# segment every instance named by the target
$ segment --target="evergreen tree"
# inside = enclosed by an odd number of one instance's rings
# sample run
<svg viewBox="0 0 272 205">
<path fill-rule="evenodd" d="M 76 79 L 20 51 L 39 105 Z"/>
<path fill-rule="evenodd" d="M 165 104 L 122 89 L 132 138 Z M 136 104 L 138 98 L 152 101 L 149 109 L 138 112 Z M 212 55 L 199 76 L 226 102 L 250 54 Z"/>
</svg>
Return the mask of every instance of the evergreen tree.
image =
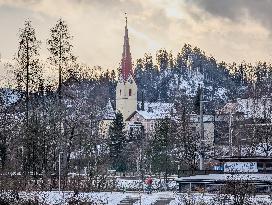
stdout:
<svg viewBox="0 0 272 205">
<path fill-rule="evenodd" d="M 23 91 L 24 95 L 25 108 L 25 119 L 23 129 L 20 130 L 23 136 L 23 145 L 24 149 L 23 156 L 23 170 L 24 174 L 30 174 L 30 168 L 32 168 L 33 173 L 35 173 L 36 165 L 35 167 L 34 158 L 35 146 L 33 146 L 33 142 L 36 140 L 36 136 L 31 133 L 29 118 L 30 106 L 30 93 L 38 91 L 40 81 L 42 80 L 41 73 L 41 67 L 39 61 L 39 57 L 40 41 L 37 40 L 35 30 L 32 26 L 30 21 L 26 21 L 23 29 L 20 29 L 19 40 L 19 46 L 17 55 L 15 60 L 17 61 L 17 68 L 15 71 L 15 75 L 17 82 L 17 86 L 19 90 Z"/>
<path fill-rule="evenodd" d="M 184 106 L 182 106 L 178 111 L 176 115 L 175 132 L 174 131 L 175 139 L 175 143 L 174 144 L 175 148 L 173 154 L 178 162 L 184 169 L 195 170 L 197 167 L 197 157 L 198 157 L 196 153 L 198 148 L 199 138 L 199 136 L 197 132 L 193 132 L 191 127 L 190 124 L 190 117 L 188 113 L 188 109 Z"/>
<path fill-rule="evenodd" d="M 151 54 L 147 54 L 146 52 L 145 57 L 143 62 L 144 68 L 144 70 L 142 78 L 141 77 L 142 83 L 142 88 L 146 94 L 146 100 L 149 101 L 157 101 L 159 94 L 158 86 L 159 76 L 159 72 L 158 67 L 153 64 L 153 59 Z M 140 88 L 139 92 L 141 90 Z"/>
<path fill-rule="evenodd" d="M 199 85 L 194 101 L 194 110 L 196 114 L 200 114 L 200 103 L 202 99 L 201 100 L 203 90 Z"/>
<path fill-rule="evenodd" d="M 143 68 L 144 70 L 143 60 L 141 59 L 137 59 L 136 62 L 136 64 L 134 72 L 136 80 L 136 82 L 138 86 L 140 85 L 142 87 L 140 83 L 142 83 L 141 78 L 142 80 L 143 74 Z"/>
<path fill-rule="evenodd" d="M 177 55 L 177 68 L 181 69 L 183 71 L 185 70 L 187 63 L 187 61 L 192 52 L 192 49 L 190 44 L 184 44 L 184 45 L 181 50 Z"/>
<path fill-rule="evenodd" d="M 67 113 L 67 111 L 63 105 L 62 99 L 63 97 L 63 90 L 62 86 L 64 81 L 69 79 L 68 84 L 73 83 L 73 79 L 77 78 L 77 71 L 74 69 L 77 67 L 75 63 L 76 59 L 72 52 L 72 37 L 69 32 L 68 26 L 63 19 L 59 19 L 54 27 L 50 29 L 50 37 L 47 41 L 48 47 L 50 54 L 49 60 L 54 67 L 58 69 L 58 88 L 57 93 L 58 93 L 59 113 L 55 113 L 59 115 L 59 130 L 58 130 L 60 142 L 59 151 L 63 150 L 65 173 L 66 174 L 68 173 L 70 154 L 71 141 L 74 137 L 74 127 L 66 124 L 68 124 L 67 120 L 64 120 Z M 67 130 L 68 134 L 64 132 L 66 132 L 66 127 L 72 130 Z"/>
<path fill-rule="evenodd" d="M 168 56 L 170 57 L 168 57 L 169 59 L 169 65 L 170 69 L 174 69 L 175 67 L 175 60 L 173 56 L 172 51 L 171 51 Z"/>
<path fill-rule="evenodd" d="M 123 117 L 121 113 L 117 111 L 116 116 L 116 117 L 111 124 L 109 128 L 109 148 L 110 156 L 112 164 L 112 168 L 122 172 L 126 170 L 126 166 L 124 152 L 127 143 L 126 136 L 124 131 L 125 125 L 123 121 Z"/>
<path fill-rule="evenodd" d="M 170 173 L 172 164 L 171 161 L 171 155 L 170 150 L 171 152 L 173 144 L 172 138 L 173 140 L 171 121 L 169 118 L 166 118 L 161 120 L 156 124 L 155 131 L 151 144 L 152 154 L 152 170 L 155 172 L 164 172 L 164 177 L 167 182 L 168 173 L 169 175 Z"/>
<path fill-rule="evenodd" d="M 169 64 L 169 59 L 168 52 L 164 49 L 159 49 L 161 50 L 157 51 L 156 58 L 157 56 L 157 63 L 159 67 L 160 71 L 163 71 L 167 69 Z"/>
<path fill-rule="evenodd" d="M 54 27 L 50 30 L 51 32 L 50 37 L 47 42 L 48 46 L 48 49 L 51 55 L 49 59 L 54 66 L 58 67 L 58 87 L 59 99 L 61 99 L 62 95 L 62 87 L 63 79 L 65 74 L 69 74 L 68 78 L 74 75 L 75 70 L 71 67 L 71 63 L 75 62 L 75 57 L 72 53 L 72 42 L 71 44 L 72 37 L 69 32 L 67 23 L 63 19 L 59 19 Z"/>
<path fill-rule="evenodd" d="M 41 42 L 37 40 L 36 35 L 35 29 L 31 26 L 31 21 L 26 21 L 23 29 L 20 29 L 19 40 L 19 45 L 17 55 L 15 59 L 17 63 L 17 67 L 14 74 L 17 82 L 17 89 L 22 91 L 25 93 L 24 97 L 26 104 L 26 119 L 28 119 L 29 103 L 29 96 L 30 92 L 34 92 L 38 90 L 38 85 L 41 78 L 41 66 L 39 62 L 39 51 Z"/>
</svg>

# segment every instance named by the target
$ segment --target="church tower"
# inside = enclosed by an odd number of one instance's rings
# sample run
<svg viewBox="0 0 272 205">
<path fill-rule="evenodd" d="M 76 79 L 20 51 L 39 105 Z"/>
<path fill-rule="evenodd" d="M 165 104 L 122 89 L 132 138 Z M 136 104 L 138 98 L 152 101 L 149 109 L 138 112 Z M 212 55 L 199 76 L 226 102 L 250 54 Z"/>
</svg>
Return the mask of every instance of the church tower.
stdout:
<svg viewBox="0 0 272 205">
<path fill-rule="evenodd" d="M 132 59 L 130 51 L 128 32 L 127 23 L 127 17 L 124 19 L 126 20 L 125 29 L 124 41 L 122 57 L 121 64 L 121 70 L 119 78 L 116 89 L 116 110 L 121 112 L 125 121 L 133 112 L 137 110 L 137 86 L 134 77 L 132 67 Z"/>
</svg>

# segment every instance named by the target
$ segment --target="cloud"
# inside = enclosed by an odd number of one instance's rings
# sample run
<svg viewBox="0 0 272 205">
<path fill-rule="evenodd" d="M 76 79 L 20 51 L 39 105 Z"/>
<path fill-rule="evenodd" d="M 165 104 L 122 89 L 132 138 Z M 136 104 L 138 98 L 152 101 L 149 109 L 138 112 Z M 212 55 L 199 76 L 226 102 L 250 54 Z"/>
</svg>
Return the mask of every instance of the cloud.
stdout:
<svg viewBox="0 0 272 205">
<path fill-rule="evenodd" d="M 67 21 L 74 39 L 74 49 L 76 53 L 83 61 L 93 65 L 101 65 L 105 67 L 116 68 L 119 64 L 122 50 L 124 26 L 124 13 L 127 12 L 129 16 L 129 26 L 134 30 L 131 33 L 131 48 L 135 58 L 142 57 L 145 52 L 159 47 L 160 41 L 158 35 L 154 35 L 154 32 L 160 32 L 162 28 L 167 28 L 169 22 L 162 8 L 156 7 L 148 1 L 128 0 L 90 0 L 40 0 L 36 1 L 26 0 L 18 0 L 14 1 L 8 0 L 0 1 L 1 5 L 10 9 L 14 8 L 14 13 L 22 14 L 26 12 L 31 13 L 30 17 L 37 28 L 37 32 L 44 41 L 48 36 L 49 29 L 60 16 Z M 135 37 L 144 36 L 150 38 L 150 42 L 142 38 L 134 38 L 133 34 Z M 46 48 L 43 52 L 46 53 Z"/>
<path fill-rule="evenodd" d="M 188 3 L 197 5 L 200 8 L 204 10 L 212 15 L 229 19 L 233 21 L 244 21 L 245 19 L 249 19 L 252 21 L 257 21 L 270 30 L 272 29 L 272 12 L 271 14 L 272 6 L 272 0 L 187 0 Z"/>
<path fill-rule="evenodd" d="M 252 62 L 259 60 L 269 60 L 272 52 L 271 37 L 270 33 L 272 29 L 270 13 L 272 1 L 264 0 L 161 0 L 0 0 L 0 26 L 5 29 L 1 31 L 0 48 L 4 58 L 11 58 L 16 51 L 18 38 L 18 29 L 23 26 L 23 21 L 27 18 L 31 19 L 39 37 L 43 42 L 42 55 L 45 59 L 48 55 L 44 41 L 49 37 L 49 30 L 55 23 L 59 17 L 63 17 L 67 22 L 71 33 L 74 37 L 74 52 L 80 60 L 91 65 L 100 65 L 107 68 L 117 68 L 121 58 L 124 30 L 124 13 L 128 12 L 129 22 L 129 34 L 133 59 L 143 57 L 145 52 L 150 52 L 154 55 L 159 47 L 172 50 L 174 54 L 178 52 L 184 43 L 189 43 L 204 50 L 209 54 L 214 55 L 219 61 L 224 60 L 228 62 L 245 60 Z"/>
</svg>

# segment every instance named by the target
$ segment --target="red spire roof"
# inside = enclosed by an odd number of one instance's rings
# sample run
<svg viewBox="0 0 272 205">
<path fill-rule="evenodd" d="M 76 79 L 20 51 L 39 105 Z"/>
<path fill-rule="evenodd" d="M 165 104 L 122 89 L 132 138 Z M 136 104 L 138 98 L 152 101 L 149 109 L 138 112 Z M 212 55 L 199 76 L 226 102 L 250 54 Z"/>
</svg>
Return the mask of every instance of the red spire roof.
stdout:
<svg viewBox="0 0 272 205">
<path fill-rule="evenodd" d="M 121 74 L 124 80 L 127 80 L 130 75 L 133 76 L 132 63 L 132 59 L 130 51 L 129 40 L 128 34 L 127 21 L 127 17 L 124 18 L 126 18 L 125 33 L 124 40 L 123 51 L 121 63 Z"/>
</svg>

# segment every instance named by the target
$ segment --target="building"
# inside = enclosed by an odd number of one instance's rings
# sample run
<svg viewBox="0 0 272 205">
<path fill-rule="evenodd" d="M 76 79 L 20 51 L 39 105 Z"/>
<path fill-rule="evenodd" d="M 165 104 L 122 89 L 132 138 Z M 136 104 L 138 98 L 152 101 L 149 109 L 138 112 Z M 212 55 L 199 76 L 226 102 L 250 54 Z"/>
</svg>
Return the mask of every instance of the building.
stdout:
<svg viewBox="0 0 272 205">
<path fill-rule="evenodd" d="M 123 49 L 121 64 L 121 74 L 120 74 L 116 89 L 116 110 L 121 112 L 123 116 L 124 120 L 126 120 L 136 109 L 137 111 L 137 86 L 134 77 L 132 66 L 132 59 L 130 49 L 128 33 L 127 22 L 127 16 L 126 19 L 125 31 Z"/>
<path fill-rule="evenodd" d="M 112 122 L 115 118 L 116 112 L 121 112 L 123 116 L 124 122 L 137 108 L 137 86 L 135 81 L 134 76 L 132 65 L 132 59 L 130 49 L 127 22 L 127 16 L 125 22 L 125 31 L 123 49 L 121 63 L 121 73 L 118 79 L 116 90 L 116 110 L 114 110 L 110 100 L 108 102 L 102 114 L 102 119 L 99 126 L 99 130 L 100 134 L 104 135 L 108 134 L 109 127 Z"/>
<path fill-rule="evenodd" d="M 271 119 L 272 117 L 272 111 L 271 107 L 272 103 L 271 98 L 263 97 L 261 98 L 247 98 L 243 99 L 239 98 L 236 99 L 236 102 L 231 102 L 226 104 L 222 109 L 218 110 L 217 114 L 231 114 L 233 115 L 238 113 L 243 114 L 245 120 L 246 119 L 254 118 L 265 119 Z"/>
<path fill-rule="evenodd" d="M 157 121 L 160 120 L 171 117 L 171 113 L 174 112 L 174 104 L 170 103 L 155 102 L 151 103 L 144 103 L 144 107 L 143 108 L 139 110 L 135 110 L 126 120 L 128 128 L 128 129 L 132 129 L 135 128 L 135 125 L 139 125 L 138 126 L 142 125 L 144 129 L 145 132 L 152 132 L 154 129 Z"/>
<path fill-rule="evenodd" d="M 272 165 L 270 157 L 237 157 L 224 157 L 216 159 L 217 163 L 214 163 L 210 170 L 195 170 L 197 171 L 189 170 L 179 170 L 179 176 L 176 180 L 179 188 L 179 192 L 219 192 L 225 186 L 229 183 L 241 183 L 253 185 L 257 193 L 270 193 L 272 186 Z"/>
<path fill-rule="evenodd" d="M 206 145 L 212 145 L 214 144 L 215 128 L 215 117 L 212 115 L 210 115 L 206 114 L 208 115 L 203 115 L 203 119 L 204 135 L 204 140 Z M 195 114 L 191 114 L 190 117 L 190 123 L 192 130 L 193 131 L 200 132 L 200 115 Z"/>
<path fill-rule="evenodd" d="M 155 103 L 144 103 L 146 109 L 142 110 L 137 110 L 132 113 L 126 121 L 128 124 L 128 128 L 134 128 L 134 127 L 142 125 L 143 126 L 145 131 L 148 132 L 152 132 L 154 129 L 157 122 L 162 119 L 167 118 L 173 117 L 174 114 L 175 116 L 176 111 L 173 103 L 164 103 L 159 102 Z M 214 116 L 212 115 L 204 115 L 203 117 L 204 129 L 204 136 L 206 143 L 210 145 L 213 144 L 214 140 Z M 191 114 L 189 123 L 193 131 L 198 132 L 200 132 L 200 116 L 195 114 Z"/>
<path fill-rule="evenodd" d="M 141 129 L 148 133 L 153 131 L 157 122 L 162 119 L 166 118 L 170 118 L 175 111 L 174 103 L 152 102 L 141 102 L 137 101 L 137 85 L 135 81 L 134 76 L 132 62 L 132 56 L 130 50 L 129 38 L 127 22 L 127 17 L 125 20 L 125 30 L 123 48 L 121 63 L 120 74 L 117 84 L 116 89 L 116 110 L 114 110 L 112 106 L 110 100 L 108 103 L 104 111 L 103 115 L 103 119 L 100 124 L 100 133 L 107 134 L 109 126 L 114 119 L 116 112 L 121 112 L 123 116 L 124 121 L 126 124 L 126 129 L 130 132 L 134 130 Z M 210 143 L 213 143 L 214 134 L 213 125 L 213 118 L 207 115 L 204 115 L 204 135 Z M 190 121 L 193 129 L 199 132 L 200 127 L 199 124 L 199 116 L 192 115 Z"/>
<path fill-rule="evenodd" d="M 271 121 L 272 117 L 271 107 L 272 103 L 271 98 L 263 97 L 261 98 L 244 98 L 246 99 L 237 98 L 235 102 L 231 102 L 227 103 L 219 110 L 215 116 L 215 144 L 222 145 L 230 145 L 230 140 L 234 143 L 233 146 L 237 146 L 242 153 L 242 146 L 246 146 L 254 140 L 256 136 L 262 136 L 270 134 L 272 125 Z M 263 142 L 260 141 L 260 143 L 270 144 L 265 141 Z"/>
</svg>

